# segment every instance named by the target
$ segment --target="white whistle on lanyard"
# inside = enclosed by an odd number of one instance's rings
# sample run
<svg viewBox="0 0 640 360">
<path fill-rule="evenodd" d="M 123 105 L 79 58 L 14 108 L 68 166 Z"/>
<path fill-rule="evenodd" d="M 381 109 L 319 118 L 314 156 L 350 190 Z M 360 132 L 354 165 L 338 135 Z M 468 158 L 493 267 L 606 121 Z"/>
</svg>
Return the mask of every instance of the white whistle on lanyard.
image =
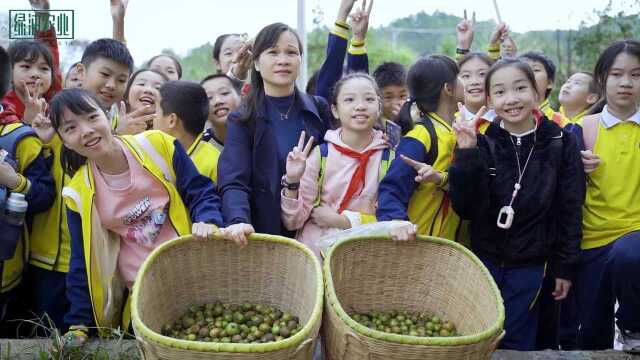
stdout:
<svg viewBox="0 0 640 360">
<path fill-rule="evenodd" d="M 509 229 L 512 225 L 515 213 L 514 209 L 510 206 L 503 206 L 500 211 L 498 215 L 497 224 L 498 227 L 504 229 Z"/>
</svg>

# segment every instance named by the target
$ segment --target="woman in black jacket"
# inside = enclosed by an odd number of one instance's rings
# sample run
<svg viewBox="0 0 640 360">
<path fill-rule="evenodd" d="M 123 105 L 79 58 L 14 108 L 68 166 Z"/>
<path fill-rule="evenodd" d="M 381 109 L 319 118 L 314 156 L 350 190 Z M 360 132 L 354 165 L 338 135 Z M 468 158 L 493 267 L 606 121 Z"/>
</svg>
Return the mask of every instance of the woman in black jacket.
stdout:
<svg viewBox="0 0 640 360">
<path fill-rule="evenodd" d="M 469 121 L 459 121 L 454 125 L 458 145 L 450 171 L 450 195 L 454 209 L 462 218 L 470 220 L 471 247 L 490 271 L 501 291 L 506 309 L 505 329 L 507 333 L 500 347 L 525 351 L 534 349 L 538 316 L 536 302 L 547 268 L 555 279 L 554 299 L 559 300 L 565 298 L 570 288 L 573 269 L 578 256 L 581 233 L 581 209 L 584 198 L 585 185 L 582 164 L 575 139 L 538 111 L 535 77 L 528 65 L 517 60 L 503 60 L 494 65 L 487 75 L 485 86 L 489 102 L 498 115 L 494 122 L 479 120 L 482 114 Z"/>
</svg>

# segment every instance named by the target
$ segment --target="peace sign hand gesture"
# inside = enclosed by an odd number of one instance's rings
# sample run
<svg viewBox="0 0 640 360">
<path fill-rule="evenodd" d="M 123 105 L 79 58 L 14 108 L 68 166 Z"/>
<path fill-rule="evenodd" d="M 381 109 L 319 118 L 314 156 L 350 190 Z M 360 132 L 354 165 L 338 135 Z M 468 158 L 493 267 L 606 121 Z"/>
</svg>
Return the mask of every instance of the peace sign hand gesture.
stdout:
<svg viewBox="0 0 640 360">
<path fill-rule="evenodd" d="M 23 123 L 29 124 L 41 113 L 46 105 L 46 101 L 43 97 L 42 99 L 41 96 L 42 81 L 38 79 L 35 84 L 35 90 L 30 90 L 25 81 L 20 82 L 17 94 L 22 101 L 25 107 L 23 118 Z"/>
<path fill-rule="evenodd" d="M 314 137 L 310 137 L 305 146 L 304 140 L 306 133 L 302 130 L 298 143 L 287 156 L 286 165 L 286 181 L 291 184 L 299 182 L 303 175 L 306 167 L 306 161 L 312 149 L 314 141 Z"/>
<path fill-rule="evenodd" d="M 363 0 L 362 8 L 357 10 L 350 16 L 353 36 L 353 40 L 364 41 L 368 30 L 369 20 L 373 4 L 373 0 L 369 0 L 370 2 L 367 8 L 367 0 Z"/>
<path fill-rule="evenodd" d="M 459 148 L 464 149 L 473 148 L 477 146 L 476 128 L 479 120 L 483 117 L 486 112 L 486 108 L 484 105 L 473 118 L 469 120 L 466 119 L 463 105 L 459 102 L 458 105 L 460 116 L 454 121 L 453 128 L 456 134 L 457 142 Z"/>
<path fill-rule="evenodd" d="M 471 21 L 467 19 L 467 12 L 465 8 L 464 13 L 464 18 L 460 21 L 456 27 L 457 37 L 457 45 L 459 49 L 468 50 L 470 49 L 473 41 L 474 35 L 474 28 L 476 20 L 475 12 L 473 12 Z"/>
</svg>

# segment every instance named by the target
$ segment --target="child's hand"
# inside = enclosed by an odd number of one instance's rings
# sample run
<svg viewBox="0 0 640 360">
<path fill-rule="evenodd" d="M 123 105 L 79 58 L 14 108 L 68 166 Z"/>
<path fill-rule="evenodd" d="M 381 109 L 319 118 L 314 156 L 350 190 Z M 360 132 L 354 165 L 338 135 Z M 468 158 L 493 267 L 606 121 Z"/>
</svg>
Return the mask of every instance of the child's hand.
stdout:
<svg viewBox="0 0 640 360">
<path fill-rule="evenodd" d="M 15 169 L 7 162 L 3 161 L 0 165 L 0 185 L 3 185 L 10 189 L 15 189 L 20 183 L 20 178 L 17 173 Z"/>
<path fill-rule="evenodd" d="M 155 108 L 149 105 L 146 105 L 130 113 L 126 114 L 126 107 L 124 101 L 121 101 L 119 105 L 118 112 L 119 119 L 124 125 L 120 133 L 125 134 L 134 135 L 147 130 L 149 122 L 153 122 L 155 115 Z"/>
<path fill-rule="evenodd" d="M 357 0 L 341 0 L 337 18 L 336 21 L 345 22 L 346 22 L 347 19 L 354 5 Z"/>
<path fill-rule="evenodd" d="M 477 146 L 476 127 L 478 122 L 486 112 L 486 108 L 484 105 L 473 118 L 469 120 L 466 119 L 463 105 L 458 102 L 459 114 L 459 118 L 457 118 L 452 126 L 456 134 L 457 143 L 459 148 L 464 149 L 473 148 Z"/>
<path fill-rule="evenodd" d="M 506 23 L 502 22 L 502 23 L 498 24 L 491 35 L 490 39 L 490 43 L 491 45 L 495 45 L 501 43 L 508 34 L 508 31 Z"/>
<path fill-rule="evenodd" d="M 313 209 L 311 213 L 311 219 L 314 223 L 320 227 L 327 228 L 331 228 L 346 229 L 351 228 L 351 224 L 348 218 L 345 216 L 337 213 L 337 211 L 325 205 L 321 205 Z"/>
<path fill-rule="evenodd" d="M 443 179 L 443 174 L 428 164 L 416 161 L 404 155 L 400 155 L 401 160 L 416 170 L 417 174 L 414 180 L 418 183 L 425 183 L 432 182 L 430 183 L 440 184 Z"/>
<path fill-rule="evenodd" d="M 306 161 L 313 146 L 314 140 L 312 136 L 305 145 L 304 140 L 306 135 L 305 131 L 302 131 L 298 143 L 287 156 L 286 165 L 286 181 L 291 184 L 299 182 L 303 175 L 306 167 Z"/>
<path fill-rule="evenodd" d="M 220 230 L 220 235 L 225 239 L 234 241 L 237 245 L 245 246 L 249 243 L 247 237 L 255 232 L 255 230 L 251 224 L 241 223 L 237 223 L 239 224 L 234 224 Z"/>
<path fill-rule="evenodd" d="M 23 80 L 19 85 L 16 92 L 23 103 L 25 108 L 22 121 L 27 124 L 31 124 L 38 114 L 41 113 L 46 105 L 46 99 L 41 98 L 42 92 L 41 93 L 42 81 L 38 79 L 35 84 L 35 88 L 32 92 Z"/>
<path fill-rule="evenodd" d="M 245 80 L 253 62 L 252 53 L 252 44 L 248 42 L 243 44 L 233 57 L 231 71 L 234 77 L 241 80 Z"/>
<path fill-rule="evenodd" d="M 555 289 L 552 293 L 552 295 L 556 301 L 562 300 L 566 298 L 569 292 L 572 282 L 568 280 L 557 278 L 556 279 L 556 284 Z"/>
<path fill-rule="evenodd" d="M 129 0 L 110 0 L 110 7 L 112 19 L 117 20 L 124 20 L 126 13 L 126 9 L 128 5 Z"/>
<path fill-rule="evenodd" d="M 205 240 L 218 231 L 218 227 L 216 225 L 204 223 L 203 222 L 200 222 L 192 224 L 192 235 L 197 239 L 201 240 Z"/>
<path fill-rule="evenodd" d="M 369 0 L 370 2 L 368 8 L 366 5 L 368 0 L 363 0 L 362 8 L 358 10 L 350 16 L 353 36 L 352 35 L 353 40 L 360 41 L 365 41 L 366 35 L 368 28 L 369 20 L 373 4 L 373 0 Z"/>
<path fill-rule="evenodd" d="M 82 330 L 69 330 L 62 338 L 63 348 L 71 348 L 80 347 L 84 345 L 88 340 L 88 336 L 86 332 Z"/>
<path fill-rule="evenodd" d="M 390 230 L 390 234 L 393 241 L 410 241 L 415 240 L 417 230 L 417 226 L 408 221 L 403 221 L 393 225 Z"/>
<path fill-rule="evenodd" d="M 50 4 L 48 0 L 29 0 L 29 2 L 33 10 L 49 10 L 50 8 Z"/>
<path fill-rule="evenodd" d="M 33 129 L 37 135 L 44 144 L 48 144 L 51 140 L 55 134 L 55 130 L 52 125 L 50 119 L 46 115 L 46 111 L 47 105 L 45 108 L 33 121 L 31 125 Z"/>
<path fill-rule="evenodd" d="M 589 174 L 593 172 L 597 169 L 601 162 L 601 160 L 598 155 L 594 154 L 591 150 L 587 150 L 585 151 L 581 151 L 582 159 L 582 161 L 584 168 L 585 173 Z"/>
<path fill-rule="evenodd" d="M 456 27 L 457 37 L 457 45 L 459 49 L 468 50 L 470 49 L 473 41 L 474 35 L 475 16 L 475 12 L 473 12 L 472 19 L 470 20 L 467 19 L 467 12 L 465 8 L 464 13 L 464 18 L 460 21 Z"/>
</svg>

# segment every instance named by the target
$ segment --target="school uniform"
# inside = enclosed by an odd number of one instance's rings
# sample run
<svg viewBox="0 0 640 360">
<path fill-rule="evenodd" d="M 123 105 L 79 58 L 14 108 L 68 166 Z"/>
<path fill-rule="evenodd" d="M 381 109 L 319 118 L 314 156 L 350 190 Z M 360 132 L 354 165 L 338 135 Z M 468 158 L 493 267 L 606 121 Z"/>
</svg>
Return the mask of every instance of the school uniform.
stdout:
<svg viewBox="0 0 640 360">
<path fill-rule="evenodd" d="M 478 146 L 470 149 L 457 149 L 450 170 L 450 194 L 453 207 L 462 218 L 470 220 L 471 248 L 488 268 L 502 293 L 506 312 L 505 324 L 506 336 L 500 344 L 501 348 L 526 351 L 535 349 L 538 316 L 536 302 L 546 271 L 558 278 L 571 280 L 579 252 L 581 209 L 584 191 L 583 169 L 575 139 L 535 110 L 537 125 L 535 129 L 525 134 L 513 135 L 501 127 L 499 119 L 491 123 L 486 122 L 480 126 L 481 133 L 478 137 Z M 516 181 L 519 177 L 518 160 L 521 168 L 525 168 L 518 194 L 512 205 L 515 212 L 512 226 L 508 229 L 499 228 L 496 223 L 502 207 L 510 204 Z"/>
<path fill-rule="evenodd" d="M 217 170 L 220 151 L 210 143 L 203 139 L 203 134 L 199 134 L 191 145 L 187 150 L 187 153 L 194 163 L 200 174 L 209 177 L 215 184 L 217 181 Z"/>
<path fill-rule="evenodd" d="M 95 192 L 97 175 L 91 164 L 85 164 L 75 174 L 63 192 L 67 207 L 67 214 L 71 239 L 71 261 L 67 281 L 67 296 L 70 302 L 70 309 L 63 319 L 66 325 L 107 328 L 128 328 L 130 321 L 130 299 L 127 295 L 127 277 L 123 277 L 119 260 L 123 238 L 115 232 L 108 230 L 101 221 Z M 220 202 L 211 180 L 200 174 L 177 140 L 159 131 L 147 131 L 137 135 L 118 137 L 138 165 L 167 192 L 168 202 L 163 224 L 169 224 L 177 236 L 190 235 L 192 222 L 203 222 L 222 226 L 222 218 L 219 211 Z"/>
<path fill-rule="evenodd" d="M 583 225 L 582 254 L 575 285 L 578 312 L 581 327 L 578 334 L 578 346 L 583 349 L 602 349 L 611 348 L 613 343 L 613 304 L 617 298 L 619 306 L 616 316 L 619 326 L 627 330 L 635 332 L 640 332 L 640 321 L 638 309 L 640 309 L 639 282 L 637 277 L 640 251 L 637 246 L 640 239 L 640 194 L 636 186 L 640 181 L 640 110 L 625 121 L 615 118 L 605 106 L 597 122 L 597 133 L 592 151 L 600 157 L 601 162 L 597 169 L 588 175 L 588 182 L 583 213 Z M 571 128 L 584 150 L 583 133 L 584 120 Z"/>
<path fill-rule="evenodd" d="M 428 129 L 419 122 L 414 124 L 414 128 L 401 139 L 396 151 L 396 158 L 392 163 L 385 177 L 380 184 L 378 192 L 378 207 L 376 213 L 377 221 L 407 220 L 417 225 L 417 234 L 435 236 L 454 240 L 461 220 L 451 207 L 447 192 L 444 188 L 446 184 L 423 183 L 419 184 L 415 182 L 417 171 L 399 158 L 401 154 L 420 162 L 430 162 L 427 157 L 433 145 L 437 147 L 437 157 L 432 165 L 437 170 L 446 174 L 450 165 L 456 143 L 456 137 L 451 125 L 435 113 L 428 113 L 426 121 L 431 121 L 434 127 L 437 143 L 433 141 Z"/>
</svg>

